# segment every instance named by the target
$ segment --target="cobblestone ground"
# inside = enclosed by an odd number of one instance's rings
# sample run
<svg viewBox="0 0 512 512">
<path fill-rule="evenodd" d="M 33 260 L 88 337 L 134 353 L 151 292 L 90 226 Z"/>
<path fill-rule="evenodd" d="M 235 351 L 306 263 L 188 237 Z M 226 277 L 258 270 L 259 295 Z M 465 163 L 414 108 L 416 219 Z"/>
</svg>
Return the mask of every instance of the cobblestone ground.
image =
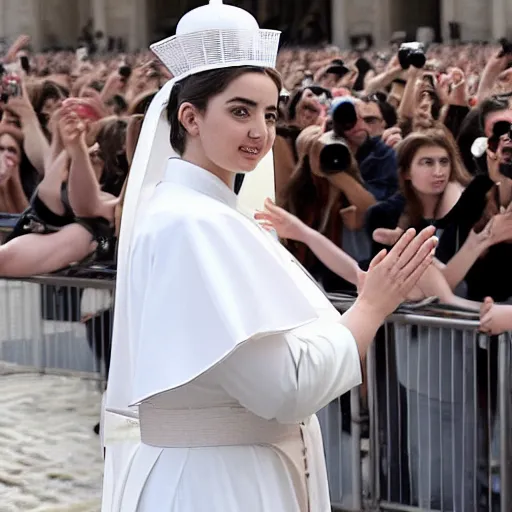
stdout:
<svg viewBox="0 0 512 512">
<path fill-rule="evenodd" d="M 98 512 L 100 508 L 102 469 L 103 465 L 98 438 L 91 429 L 98 422 L 100 395 L 95 382 L 71 378 L 25 374 L 8 374 L 7 367 L 0 367 L 0 404 L 0 512 Z"/>
</svg>

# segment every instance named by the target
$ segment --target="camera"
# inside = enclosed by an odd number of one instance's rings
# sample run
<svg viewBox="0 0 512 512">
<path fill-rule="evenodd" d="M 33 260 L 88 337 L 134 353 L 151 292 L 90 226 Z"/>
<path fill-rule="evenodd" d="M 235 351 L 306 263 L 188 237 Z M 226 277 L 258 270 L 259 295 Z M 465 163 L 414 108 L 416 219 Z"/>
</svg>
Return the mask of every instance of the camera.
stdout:
<svg viewBox="0 0 512 512">
<path fill-rule="evenodd" d="M 0 65 L 0 101 L 7 104 L 9 97 L 21 96 L 22 92 L 20 77 L 16 73 L 8 72 L 3 65 Z"/>
<path fill-rule="evenodd" d="M 398 57 L 400 65 L 404 70 L 409 69 L 410 66 L 420 69 L 424 67 L 426 63 L 425 49 L 423 44 L 418 42 L 413 42 L 411 43 L 403 43 L 400 47 L 398 53 Z"/>
<path fill-rule="evenodd" d="M 316 163 L 320 168 L 316 170 L 318 174 L 333 175 L 346 170 L 350 168 L 352 158 L 350 150 L 343 138 L 337 136 L 333 131 L 329 131 L 322 134 L 314 143 L 311 152 L 311 164 L 314 168 Z"/>
<path fill-rule="evenodd" d="M 124 65 L 120 67 L 118 71 L 119 74 L 125 81 L 129 79 L 132 73 L 132 71 L 131 67 L 127 65 Z"/>
<path fill-rule="evenodd" d="M 492 136 L 488 139 L 488 146 L 493 152 L 497 152 L 500 144 L 500 138 L 506 135 L 509 140 L 508 144 L 502 149 L 499 165 L 499 170 L 500 174 L 512 180 L 512 124 L 506 121 L 499 121 L 494 124 Z"/>
<path fill-rule="evenodd" d="M 499 55 L 499 57 L 503 57 L 503 56 L 512 54 L 512 43 L 505 38 L 498 40 L 502 47 L 502 49 Z"/>
<path fill-rule="evenodd" d="M 353 99 L 348 96 L 335 98 L 332 102 L 330 109 L 330 115 L 332 119 L 333 129 L 336 135 L 342 137 L 345 132 L 354 128 L 357 123 L 358 118 L 357 113 Z"/>
</svg>

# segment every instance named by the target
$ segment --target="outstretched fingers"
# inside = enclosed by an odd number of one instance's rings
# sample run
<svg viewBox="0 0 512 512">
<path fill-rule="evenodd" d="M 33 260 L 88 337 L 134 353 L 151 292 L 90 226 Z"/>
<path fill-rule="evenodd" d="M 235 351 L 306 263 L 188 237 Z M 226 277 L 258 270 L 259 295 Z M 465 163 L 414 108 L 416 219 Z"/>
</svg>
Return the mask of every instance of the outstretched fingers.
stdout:
<svg viewBox="0 0 512 512">
<path fill-rule="evenodd" d="M 414 229 L 409 229 L 400 239 L 390 252 L 389 264 L 392 275 L 396 275 L 409 264 L 428 240 L 432 239 L 435 232 L 435 228 L 431 226 L 422 230 L 417 236 Z"/>
<path fill-rule="evenodd" d="M 403 282 L 403 291 L 407 294 L 412 290 L 424 273 L 432 263 L 434 257 L 437 240 L 435 237 L 430 236 L 427 240 L 425 240 L 410 260 L 399 272 L 398 277 L 398 282 Z"/>
</svg>

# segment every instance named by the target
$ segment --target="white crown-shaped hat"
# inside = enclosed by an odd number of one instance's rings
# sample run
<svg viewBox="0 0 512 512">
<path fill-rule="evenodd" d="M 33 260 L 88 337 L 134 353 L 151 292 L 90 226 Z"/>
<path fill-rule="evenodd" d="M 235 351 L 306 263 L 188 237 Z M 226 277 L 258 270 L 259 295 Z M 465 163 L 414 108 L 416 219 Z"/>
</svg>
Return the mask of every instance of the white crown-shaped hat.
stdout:
<svg viewBox="0 0 512 512">
<path fill-rule="evenodd" d="M 275 67 L 277 57 L 280 35 L 280 31 L 260 29 L 256 19 L 248 12 L 240 8 L 223 4 L 222 0 L 210 0 L 209 4 L 195 9 L 184 15 L 177 26 L 176 35 L 151 45 L 151 49 L 174 76 L 178 79 L 207 70 L 248 65 L 260 67 Z"/>
</svg>

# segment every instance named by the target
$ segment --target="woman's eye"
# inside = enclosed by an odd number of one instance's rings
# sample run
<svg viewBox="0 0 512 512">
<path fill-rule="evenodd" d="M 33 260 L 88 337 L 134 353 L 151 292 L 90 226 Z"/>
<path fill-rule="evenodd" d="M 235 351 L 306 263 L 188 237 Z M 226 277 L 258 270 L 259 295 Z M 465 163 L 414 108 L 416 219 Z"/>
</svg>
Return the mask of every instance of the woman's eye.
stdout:
<svg viewBox="0 0 512 512">
<path fill-rule="evenodd" d="M 240 107 L 239 107 L 232 110 L 233 115 L 234 115 L 241 118 L 246 117 L 248 116 L 248 112 L 247 109 Z"/>
<path fill-rule="evenodd" d="M 442 164 L 440 165 L 446 166 L 450 164 L 450 162 L 448 158 L 443 158 L 445 159 L 441 159 L 440 163 Z"/>
<path fill-rule="evenodd" d="M 269 113 L 266 115 L 266 119 L 268 122 L 273 124 L 277 122 L 278 119 L 277 114 L 273 113 Z"/>
</svg>

